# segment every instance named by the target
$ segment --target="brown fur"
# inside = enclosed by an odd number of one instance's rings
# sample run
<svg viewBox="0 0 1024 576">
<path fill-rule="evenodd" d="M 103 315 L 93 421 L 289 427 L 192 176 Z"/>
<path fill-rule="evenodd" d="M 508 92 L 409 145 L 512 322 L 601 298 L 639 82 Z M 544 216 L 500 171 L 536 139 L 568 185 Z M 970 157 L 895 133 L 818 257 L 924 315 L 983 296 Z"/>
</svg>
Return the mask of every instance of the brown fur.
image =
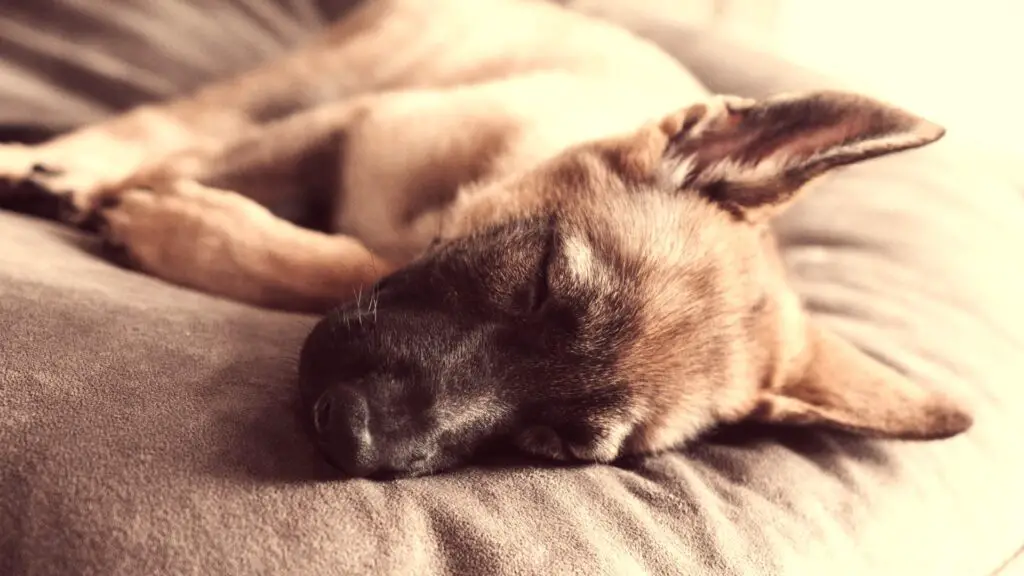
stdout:
<svg viewBox="0 0 1024 576">
<path fill-rule="evenodd" d="M 351 301 L 397 271 L 429 285 L 440 272 L 464 302 L 455 327 L 487 313 L 497 318 L 545 318 L 538 329 L 567 334 L 546 350 L 565 350 L 548 358 L 523 343 L 521 361 L 537 364 L 551 384 L 542 390 L 509 375 L 482 401 L 469 391 L 443 412 L 462 427 L 487 420 L 527 450 L 551 457 L 602 461 L 671 448 L 718 424 L 750 419 L 789 424 L 818 424 L 866 434 L 905 438 L 942 438 L 968 429 L 972 419 L 962 408 L 880 364 L 812 323 L 787 285 L 766 221 L 792 201 L 804 186 L 833 168 L 928 144 L 942 136 L 943 129 L 895 107 L 852 94 L 826 92 L 784 95 L 762 101 L 707 95 L 677 63 L 652 45 L 619 29 L 543 2 L 522 0 L 381 0 L 367 2 L 315 41 L 281 60 L 175 101 L 148 105 L 40 146 L 0 148 L 0 176 L 69 195 L 72 222 L 100 220 L 104 237 L 142 271 L 194 288 L 263 306 L 305 311 L 337 310 L 324 321 L 351 331 Z M 332 199 L 327 233 L 299 228 L 269 211 L 308 197 L 317 185 Z M 544 398 L 563 407 L 561 421 L 505 420 L 509 405 Z M 396 448 L 392 470 L 421 471 L 453 464 Z M 310 398 L 314 419 L 327 417 L 332 384 L 322 383 Z M 316 330 L 306 350 L 321 372 L 330 346 Z M 419 299 L 414 282 L 396 302 Z M 443 298 L 423 305 L 435 312 L 450 304 Z M 541 307 L 523 316 L 523 303 L 532 299 Z M 374 467 L 384 467 L 379 438 Z M 542 242 L 530 221 L 549 231 Z M 442 361 L 423 352 L 424 367 Z M 480 294 L 475 313 L 467 293 Z"/>
</svg>

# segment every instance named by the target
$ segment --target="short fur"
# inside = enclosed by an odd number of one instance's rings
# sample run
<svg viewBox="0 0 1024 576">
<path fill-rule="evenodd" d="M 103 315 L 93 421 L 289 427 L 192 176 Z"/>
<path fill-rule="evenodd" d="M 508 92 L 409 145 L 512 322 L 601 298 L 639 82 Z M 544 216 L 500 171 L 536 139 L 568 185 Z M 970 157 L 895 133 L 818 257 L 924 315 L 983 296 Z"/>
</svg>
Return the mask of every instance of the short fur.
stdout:
<svg viewBox="0 0 1024 576">
<path fill-rule="evenodd" d="M 131 266 L 172 282 L 255 305 L 326 314 L 303 345 L 299 378 L 312 430 L 326 457 L 349 475 L 378 477 L 430 473 L 460 465 L 494 439 L 507 439 L 531 453 L 555 459 L 602 462 L 674 448 L 714 426 L 747 420 L 828 427 L 884 438 L 935 439 L 956 435 L 972 425 L 966 409 L 879 363 L 815 324 L 786 283 L 767 221 L 794 200 L 805 185 L 834 168 L 929 144 L 943 136 L 943 129 L 896 107 L 854 94 L 826 92 L 781 95 L 761 101 L 705 94 L 679 64 L 652 44 L 613 26 L 545 2 L 530 0 L 368 0 L 314 41 L 280 60 L 176 100 L 150 104 L 42 144 L 0 147 L 0 176 L 15 188 L 28 186 L 67 198 L 66 222 L 94 227 Z M 310 205 L 326 230 L 302 228 L 279 215 Z"/>
</svg>

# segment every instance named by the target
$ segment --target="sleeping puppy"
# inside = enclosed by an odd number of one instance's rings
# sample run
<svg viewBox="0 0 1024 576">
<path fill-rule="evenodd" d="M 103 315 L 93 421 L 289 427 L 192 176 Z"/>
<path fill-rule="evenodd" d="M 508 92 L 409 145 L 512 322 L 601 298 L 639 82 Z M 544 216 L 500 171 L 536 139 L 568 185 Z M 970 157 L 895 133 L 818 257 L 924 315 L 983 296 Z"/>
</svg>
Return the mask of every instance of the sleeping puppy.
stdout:
<svg viewBox="0 0 1024 576">
<path fill-rule="evenodd" d="M 37 146 L 0 147 L 0 175 L 12 189 L 28 187 L 64 199 L 63 221 L 97 230 L 116 257 L 143 272 L 192 288 L 265 307 L 325 314 L 301 349 L 299 381 L 312 436 L 327 459 L 349 476 L 378 478 L 433 473 L 463 464 L 491 440 L 506 439 L 529 453 L 562 461 L 603 462 L 672 449 L 719 425 L 745 421 L 827 427 L 875 437 L 938 440 L 967 430 L 973 421 L 965 409 L 862 353 L 809 318 L 785 280 L 768 223 L 812 181 L 838 167 L 922 146 L 942 138 L 943 128 L 902 110 L 856 94 L 829 92 L 782 94 L 760 101 L 705 93 L 677 62 L 651 44 L 618 28 L 545 2 L 526 0 L 369 0 L 304 47 L 268 65 L 173 101 L 151 104 Z M 301 227 L 279 216 L 311 205 L 324 230 Z"/>
</svg>

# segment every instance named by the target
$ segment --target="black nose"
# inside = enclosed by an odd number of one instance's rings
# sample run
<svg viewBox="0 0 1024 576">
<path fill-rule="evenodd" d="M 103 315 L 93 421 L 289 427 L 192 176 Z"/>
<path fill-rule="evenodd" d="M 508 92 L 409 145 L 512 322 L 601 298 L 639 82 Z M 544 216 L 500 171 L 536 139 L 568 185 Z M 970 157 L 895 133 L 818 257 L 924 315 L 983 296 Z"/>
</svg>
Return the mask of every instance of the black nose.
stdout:
<svg viewBox="0 0 1024 576">
<path fill-rule="evenodd" d="M 365 398 L 356 390 L 342 387 L 326 390 L 313 405 L 311 417 L 320 447 L 329 461 L 347 475 L 354 477 L 366 477 L 375 473 L 378 467 L 373 438 L 370 431 L 368 406 Z"/>
</svg>

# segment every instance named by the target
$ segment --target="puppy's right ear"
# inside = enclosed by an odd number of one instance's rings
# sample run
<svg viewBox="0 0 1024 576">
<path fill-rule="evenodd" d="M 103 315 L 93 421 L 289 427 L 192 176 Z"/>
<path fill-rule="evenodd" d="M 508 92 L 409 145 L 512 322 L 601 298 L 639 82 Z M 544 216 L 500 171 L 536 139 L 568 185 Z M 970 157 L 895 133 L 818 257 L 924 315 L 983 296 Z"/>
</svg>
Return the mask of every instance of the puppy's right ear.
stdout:
<svg viewBox="0 0 1024 576">
<path fill-rule="evenodd" d="M 807 361 L 801 369 L 787 376 L 780 385 L 760 391 L 751 420 L 778 424 L 815 426 L 842 430 L 863 436 L 912 440 L 944 439 L 961 433 L 972 427 L 973 419 L 969 411 L 944 395 L 926 388 L 867 355 L 836 335 L 812 325 L 809 329 L 807 348 Z"/>
<path fill-rule="evenodd" d="M 682 190 L 700 193 L 741 219 L 756 223 L 769 217 L 789 203 L 806 183 L 832 169 L 928 144 L 941 138 L 946 133 L 942 127 L 894 106 L 857 94 L 829 91 L 779 95 L 760 101 L 722 95 L 662 120 L 661 131 L 670 138 L 663 156 L 673 185 Z"/>
</svg>

